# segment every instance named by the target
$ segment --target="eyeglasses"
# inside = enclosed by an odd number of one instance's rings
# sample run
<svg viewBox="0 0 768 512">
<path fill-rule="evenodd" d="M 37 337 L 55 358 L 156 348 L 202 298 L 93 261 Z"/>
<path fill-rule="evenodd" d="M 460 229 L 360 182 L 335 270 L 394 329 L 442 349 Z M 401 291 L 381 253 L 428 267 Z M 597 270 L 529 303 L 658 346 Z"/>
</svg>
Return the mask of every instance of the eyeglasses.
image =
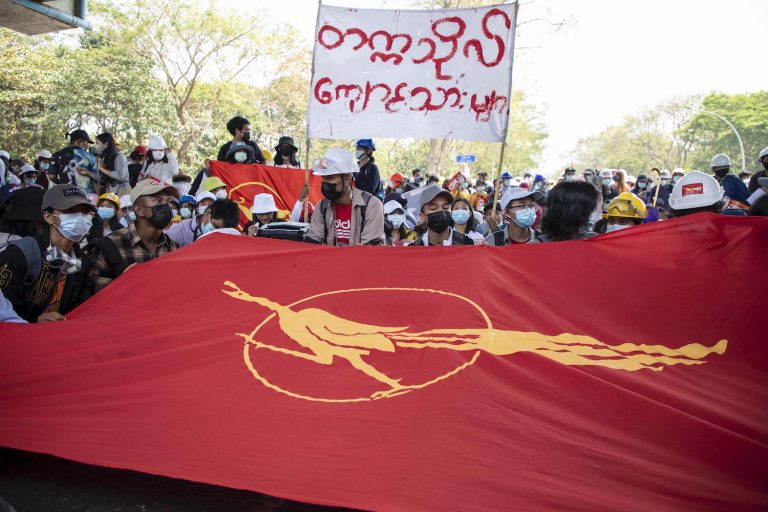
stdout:
<svg viewBox="0 0 768 512">
<path fill-rule="evenodd" d="M 505 210 L 508 213 L 512 213 L 526 209 L 530 208 L 535 210 L 536 209 L 534 205 L 532 204 L 525 204 L 521 205 L 515 205 L 507 207 Z"/>
</svg>

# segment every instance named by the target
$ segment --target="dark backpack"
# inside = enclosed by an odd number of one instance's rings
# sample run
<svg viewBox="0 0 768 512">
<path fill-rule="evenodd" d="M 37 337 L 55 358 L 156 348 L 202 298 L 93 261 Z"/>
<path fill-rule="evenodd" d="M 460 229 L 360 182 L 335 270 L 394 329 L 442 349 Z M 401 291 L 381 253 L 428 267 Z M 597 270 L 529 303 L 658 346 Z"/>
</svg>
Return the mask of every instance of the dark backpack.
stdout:
<svg viewBox="0 0 768 512">
<path fill-rule="evenodd" d="M 26 269 L 23 281 L 23 287 L 31 287 L 37 280 L 42 270 L 42 257 L 40 251 L 40 247 L 36 239 L 32 237 L 25 237 L 20 239 L 14 240 L 8 243 L 8 245 L 14 245 L 20 249 L 26 261 Z"/>
</svg>

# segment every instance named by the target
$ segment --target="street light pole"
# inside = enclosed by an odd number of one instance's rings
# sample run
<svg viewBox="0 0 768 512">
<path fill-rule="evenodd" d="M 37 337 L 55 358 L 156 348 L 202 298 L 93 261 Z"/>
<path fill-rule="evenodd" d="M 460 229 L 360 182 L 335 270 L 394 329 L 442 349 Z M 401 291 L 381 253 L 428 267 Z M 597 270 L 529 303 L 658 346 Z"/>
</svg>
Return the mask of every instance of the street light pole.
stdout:
<svg viewBox="0 0 768 512">
<path fill-rule="evenodd" d="M 740 145 L 741 154 L 742 172 L 746 172 L 745 155 L 743 143 L 741 138 L 738 132 L 732 123 L 722 116 L 713 112 L 701 109 L 700 112 L 712 115 L 716 117 L 724 122 L 732 129 L 736 136 Z"/>
</svg>

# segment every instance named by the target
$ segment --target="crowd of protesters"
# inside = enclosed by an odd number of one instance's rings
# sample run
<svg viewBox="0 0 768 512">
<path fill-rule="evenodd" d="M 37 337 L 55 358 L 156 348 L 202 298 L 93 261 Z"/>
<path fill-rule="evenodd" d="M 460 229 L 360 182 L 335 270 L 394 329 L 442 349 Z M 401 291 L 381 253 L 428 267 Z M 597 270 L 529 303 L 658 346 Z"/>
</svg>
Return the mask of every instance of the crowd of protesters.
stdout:
<svg viewBox="0 0 768 512">
<path fill-rule="evenodd" d="M 372 139 L 358 139 L 353 149 L 333 148 L 308 167 L 321 180 L 322 201 L 309 205 L 310 186 L 303 186 L 290 213 L 278 211 L 275 196 L 263 192 L 253 198 L 250 221 L 243 226 L 240 206 L 232 200 L 226 182 L 212 173 L 209 159 L 194 178 L 181 172 L 176 159 L 161 136 L 150 136 L 147 146 L 137 146 L 126 157 L 110 133 L 101 133 L 93 141 L 86 131 L 78 128 L 68 135 L 69 145 L 54 153 L 43 148 L 31 164 L 0 150 L 0 321 L 39 322 L 64 320 L 66 314 L 134 266 L 164 255 L 216 233 L 240 236 L 271 236 L 327 245 L 451 246 L 508 245 L 590 239 L 601 234 L 700 212 L 739 216 L 768 214 L 768 146 L 756 157 L 763 169 L 754 174 L 733 175 L 728 155 L 714 155 L 708 172 L 654 169 L 634 177 L 622 169 L 566 169 L 556 181 L 528 172 L 516 177 L 506 170 L 493 182 L 481 171 L 473 178 L 460 172 L 448 180 L 415 168 L 408 176 L 396 172 L 383 181 L 375 160 L 376 145 Z M 281 137 L 272 154 L 261 150 L 251 136 L 251 125 L 244 117 L 235 117 L 226 125 L 233 139 L 222 145 L 216 160 L 239 164 L 257 163 L 271 165 L 270 172 L 281 172 L 280 168 L 302 169 L 292 137 Z"/>
</svg>

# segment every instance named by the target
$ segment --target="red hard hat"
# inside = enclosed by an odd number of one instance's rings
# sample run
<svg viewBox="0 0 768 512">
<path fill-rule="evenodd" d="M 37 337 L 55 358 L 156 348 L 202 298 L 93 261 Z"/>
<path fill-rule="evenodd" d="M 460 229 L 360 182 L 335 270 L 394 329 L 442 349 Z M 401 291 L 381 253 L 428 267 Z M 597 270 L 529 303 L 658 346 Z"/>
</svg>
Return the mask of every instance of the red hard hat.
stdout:
<svg viewBox="0 0 768 512">
<path fill-rule="evenodd" d="M 142 145 L 137 145 L 134 149 L 133 151 L 141 155 L 145 155 L 147 152 L 147 147 Z"/>
<path fill-rule="evenodd" d="M 391 181 L 396 182 L 401 182 L 405 181 L 405 177 L 403 174 L 399 173 L 394 173 L 391 177 Z"/>
</svg>

